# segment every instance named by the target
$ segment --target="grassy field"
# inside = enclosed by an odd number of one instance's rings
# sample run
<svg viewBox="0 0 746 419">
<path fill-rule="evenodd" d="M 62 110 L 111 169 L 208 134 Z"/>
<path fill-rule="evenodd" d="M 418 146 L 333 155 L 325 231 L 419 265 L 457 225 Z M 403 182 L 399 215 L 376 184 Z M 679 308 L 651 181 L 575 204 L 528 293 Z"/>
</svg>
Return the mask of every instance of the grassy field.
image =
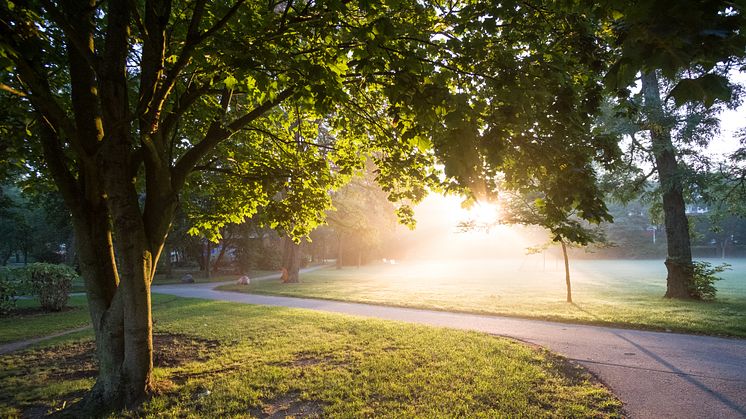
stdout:
<svg viewBox="0 0 746 419">
<path fill-rule="evenodd" d="M 665 291 L 665 268 L 662 261 L 639 260 L 633 261 L 571 261 L 574 304 L 566 304 L 563 263 L 553 260 L 543 260 L 541 254 L 513 260 L 479 260 L 452 262 L 439 261 L 368 266 L 360 268 L 326 269 L 302 275 L 301 284 L 282 284 L 277 281 L 257 281 L 248 286 L 225 286 L 221 289 L 245 292 L 330 299 L 378 304 L 515 316 L 553 320 L 733 336 L 746 337 L 746 260 L 730 260 L 733 269 L 722 274 L 723 280 L 716 283 L 719 292 L 717 301 L 708 303 L 673 301 L 661 298 Z M 721 260 L 711 260 L 715 265 Z"/>
<path fill-rule="evenodd" d="M 510 340 L 487 335 L 298 310 L 154 296 L 156 386 L 159 393 L 139 411 L 124 415 L 136 417 L 429 417 L 617 417 L 621 414 L 619 401 L 585 372 L 546 352 Z M 96 370 L 90 333 L 82 332 L 20 353 L 0 356 L 0 417 L 40 416 L 74 402 L 92 385 Z M 9 325 L 1 322 L 0 332 L 3 336 Z M 50 314 L 49 323 L 62 314 Z"/>
<path fill-rule="evenodd" d="M 84 296 L 72 296 L 68 303 L 68 307 L 61 312 L 52 314 L 42 312 L 39 308 L 37 300 L 31 299 L 22 299 L 17 301 L 16 306 L 17 310 L 14 314 L 0 318 L 0 343 L 4 343 L 49 335 L 57 332 L 76 328 L 90 324 L 90 317 Z"/>
</svg>

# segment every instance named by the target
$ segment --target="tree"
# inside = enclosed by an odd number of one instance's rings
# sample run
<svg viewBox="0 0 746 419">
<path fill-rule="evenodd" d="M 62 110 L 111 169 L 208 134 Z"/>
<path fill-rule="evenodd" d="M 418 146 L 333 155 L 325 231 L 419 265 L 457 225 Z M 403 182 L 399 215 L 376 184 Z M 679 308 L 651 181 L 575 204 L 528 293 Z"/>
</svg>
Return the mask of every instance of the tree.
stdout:
<svg viewBox="0 0 746 419">
<path fill-rule="evenodd" d="M 679 107 L 687 103 L 694 107 L 709 108 L 718 101 L 731 101 L 734 91 L 725 75 L 732 68 L 737 68 L 746 56 L 746 16 L 742 7 L 714 1 L 687 1 L 683 2 L 642 0 L 618 5 L 611 8 L 614 29 L 617 35 L 618 58 L 607 74 L 608 87 L 625 101 L 630 99 L 629 87 L 641 74 L 641 108 L 631 107 L 631 114 L 640 109 L 644 122 L 642 130 L 649 132 L 651 153 L 660 185 L 668 248 L 666 298 L 692 299 L 693 269 L 688 223 L 685 212 L 683 173 L 679 153 L 672 140 L 672 107 Z M 671 85 L 665 100 L 660 98 L 661 77 Z"/>
<path fill-rule="evenodd" d="M 344 133 L 346 145 L 338 145 L 333 160 L 319 165 L 318 160 L 299 155 L 309 176 L 284 178 L 299 185 L 329 172 L 331 162 L 343 172 L 356 164 L 354 149 L 397 148 L 380 163 L 417 158 L 420 165 L 396 176 L 417 176 L 431 158 L 391 136 L 387 115 L 378 113 L 384 103 L 407 108 L 406 100 L 396 96 L 419 86 L 431 68 L 385 52 L 392 49 L 425 56 L 437 13 L 419 4 L 376 4 L 365 2 L 209 2 L 197 0 L 180 4 L 154 0 L 138 2 L 5 3 L 0 10 L 3 94 L 19 96 L 19 106 L 35 115 L 28 141 L 41 147 L 43 165 L 71 210 L 97 347 L 100 374 L 91 392 L 76 407 L 90 414 L 139 404 L 152 388 L 152 330 L 150 285 L 182 191 L 204 185 L 191 174 L 201 169 L 213 174 L 230 173 L 222 179 L 234 179 L 261 172 L 235 190 L 230 217 L 205 221 L 201 226 L 214 231 L 223 224 L 252 215 L 260 204 L 277 204 L 270 188 L 264 189 L 262 169 L 281 170 L 274 159 L 284 151 L 273 142 L 289 140 L 268 130 L 302 120 L 317 120 L 320 115 L 335 114 L 334 131 Z M 294 202 L 307 213 L 324 213 L 318 201 L 305 202 L 300 195 Z M 230 155 L 232 149 L 264 152 L 240 161 Z M 298 223 L 287 231 L 300 235 L 309 230 L 307 223 Z M 410 194 L 404 185 L 391 185 L 402 198 Z M 326 183 L 315 187 L 326 192 Z"/>
<path fill-rule="evenodd" d="M 334 231 L 337 237 L 337 269 L 342 268 L 345 259 L 352 260 L 358 267 L 366 260 L 370 260 L 371 254 L 379 250 L 387 232 L 392 232 L 396 222 L 395 209 L 388 197 L 375 182 L 372 168 L 368 168 L 361 176 L 355 178 L 332 196 L 332 203 L 335 208 L 327 213 L 328 224 Z"/>
</svg>

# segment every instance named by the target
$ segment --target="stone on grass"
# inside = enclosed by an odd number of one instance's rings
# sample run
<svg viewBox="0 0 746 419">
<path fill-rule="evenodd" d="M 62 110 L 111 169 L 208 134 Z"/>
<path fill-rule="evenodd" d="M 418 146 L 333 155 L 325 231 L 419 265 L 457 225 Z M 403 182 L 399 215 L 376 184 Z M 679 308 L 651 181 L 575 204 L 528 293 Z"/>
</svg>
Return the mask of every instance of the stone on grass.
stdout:
<svg viewBox="0 0 746 419">
<path fill-rule="evenodd" d="M 181 278 L 181 282 L 184 283 L 193 283 L 195 282 L 192 275 L 190 274 L 186 274 Z"/>
<path fill-rule="evenodd" d="M 237 285 L 249 285 L 250 283 L 250 279 L 248 276 L 244 275 L 237 279 L 236 284 Z"/>
</svg>

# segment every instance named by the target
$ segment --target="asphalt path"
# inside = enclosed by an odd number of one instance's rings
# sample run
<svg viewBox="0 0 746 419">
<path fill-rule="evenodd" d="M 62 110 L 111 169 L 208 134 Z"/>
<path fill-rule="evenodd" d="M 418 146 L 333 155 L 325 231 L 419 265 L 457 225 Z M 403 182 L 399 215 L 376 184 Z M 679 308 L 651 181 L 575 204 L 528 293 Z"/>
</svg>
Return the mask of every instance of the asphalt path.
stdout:
<svg viewBox="0 0 746 419">
<path fill-rule="evenodd" d="M 247 294 L 214 290 L 218 283 L 203 284 L 152 286 L 152 292 L 179 296 L 251 304 L 298 308 L 475 331 L 508 337 L 545 347 L 584 366 L 602 380 L 624 403 L 625 411 L 630 418 L 746 418 L 746 340 L 592 326 L 513 318 L 383 306 L 314 299 Z"/>
</svg>

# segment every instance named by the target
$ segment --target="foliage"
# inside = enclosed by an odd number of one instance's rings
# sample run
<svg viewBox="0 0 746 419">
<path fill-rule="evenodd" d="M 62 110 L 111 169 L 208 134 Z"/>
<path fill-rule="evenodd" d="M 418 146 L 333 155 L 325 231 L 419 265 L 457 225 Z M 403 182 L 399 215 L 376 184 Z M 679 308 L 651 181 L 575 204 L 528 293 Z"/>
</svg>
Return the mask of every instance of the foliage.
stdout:
<svg viewBox="0 0 746 419">
<path fill-rule="evenodd" d="M 240 268 L 243 273 L 253 269 L 267 270 L 271 271 L 280 269 L 282 261 L 282 253 L 281 240 L 274 231 L 267 229 L 257 227 L 255 223 L 249 221 L 239 226 L 242 236 L 238 241 L 236 246 L 238 262 Z"/>
<path fill-rule="evenodd" d="M 25 269 L 27 274 L 28 287 L 32 293 L 39 299 L 40 304 L 43 309 L 51 311 L 59 311 L 66 307 L 73 279 L 77 278 L 78 274 L 70 266 L 42 263 L 29 264 Z"/>
<path fill-rule="evenodd" d="M 71 252 L 71 246 L 72 227 L 69 213 L 66 209 L 58 193 L 54 191 L 35 190 L 28 188 L 23 189 L 14 184 L 0 185 L 1 191 L 0 195 L 6 199 L 6 205 L 0 209 L 0 234 L 4 239 L 0 244 L 0 264 L 5 264 L 10 256 L 15 252 L 24 256 L 26 263 L 30 259 L 35 261 L 55 263 L 65 262 L 64 255 L 60 252 L 61 248 Z"/>
<path fill-rule="evenodd" d="M 660 71 L 664 78 L 671 80 L 677 79 L 671 89 L 670 95 L 678 106 L 685 103 L 700 104 L 710 108 L 717 100 L 728 101 L 731 97 L 733 87 L 721 71 L 723 67 L 737 69 L 746 57 L 746 34 L 743 30 L 746 25 L 746 16 L 742 6 L 735 6 L 726 2 L 689 0 L 637 0 L 610 3 L 605 9 L 610 20 L 610 27 L 616 38 L 615 45 L 618 49 L 618 54 L 606 77 L 607 88 L 625 98 L 629 97 L 628 87 L 632 85 L 640 72 Z"/>
<path fill-rule="evenodd" d="M 4 267 L 0 267 L 0 315 L 4 315 L 9 313 L 15 308 L 18 295 L 19 287 L 18 281 L 12 274 L 11 269 Z"/>
<path fill-rule="evenodd" d="M 717 291 L 714 285 L 715 282 L 722 279 L 716 275 L 730 269 L 731 265 L 726 263 L 715 266 L 708 262 L 702 261 L 693 261 L 693 267 L 694 273 L 693 277 L 694 279 L 690 287 L 690 294 L 693 298 L 706 301 L 711 301 L 715 299 Z"/>
<path fill-rule="evenodd" d="M 268 225 L 299 240 L 322 222 L 331 202 L 328 192 L 338 188 L 361 164 L 362 156 L 373 155 L 379 181 L 406 221 L 412 221 L 408 203 L 421 200 L 430 186 L 469 191 L 476 196 L 493 194 L 498 180 L 515 190 L 541 190 L 546 214 L 574 212 L 575 216 L 595 223 L 609 217 L 596 181 L 596 165 L 611 165 L 619 155 L 614 139 L 594 131 L 591 117 L 601 101 L 603 75 L 612 52 L 607 18 L 614 7 L 558 1 L 531 8 L 520 1 L 496 2 L 309 1 L 305 2 L 181 1 L 5 2 L 0 7 L 0 80 L 3 98 L 13 95 L 13 114 L 32 118 L 20 135 L 29 146 L 9 153 L 33 163 L 28 170 L 52 179 L 73 216 L 93 317 L 119 323 L 93 322 L 107 329 L 96 337 L 149 342 L 150 329 L 148 290 L 179 202 L 196 220 L 194 229 L 215 241 L 224 225 L 239 223 L 266 207 Z M 140 400 L 146 384 L 134 382 L 126 393 L 92 398 L 109 408 Z M 146 371 L 129 372 L 149 383 L 150 363 L 145 361 L 126 364 Z M 643 19 L 629 6 L 621 11 L 631 29 Z M 135 352 L 143 346 L 126 344 L 99 346 Z M 720 20 L 741 20 L 740 9 Z M 703 11 L 706 23 L 712 22 L 712 7 Z M 635 65 L 635 50 L 624 50 Z M 102 385 L 99 391 L 126 386 Z M 678 41 L 665 38 L 663 48 Z M 131 359 L 117 352 L 112 359 Z"/>
</svg>

